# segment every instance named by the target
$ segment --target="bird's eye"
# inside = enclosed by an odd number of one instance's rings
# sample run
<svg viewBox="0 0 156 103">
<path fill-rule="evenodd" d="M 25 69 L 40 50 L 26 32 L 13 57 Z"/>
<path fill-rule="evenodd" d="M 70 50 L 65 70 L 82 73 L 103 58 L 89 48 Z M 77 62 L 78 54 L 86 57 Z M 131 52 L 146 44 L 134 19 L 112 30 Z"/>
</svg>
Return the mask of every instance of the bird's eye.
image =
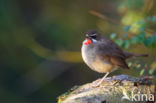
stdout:
<svg viewBox="0 0 156 103">
<path fill-rule="evenodd" d="M 90 38 L 96 39 L 96 35 L 93 35 L 89 37 L 92 37 Z"/>
</svg>

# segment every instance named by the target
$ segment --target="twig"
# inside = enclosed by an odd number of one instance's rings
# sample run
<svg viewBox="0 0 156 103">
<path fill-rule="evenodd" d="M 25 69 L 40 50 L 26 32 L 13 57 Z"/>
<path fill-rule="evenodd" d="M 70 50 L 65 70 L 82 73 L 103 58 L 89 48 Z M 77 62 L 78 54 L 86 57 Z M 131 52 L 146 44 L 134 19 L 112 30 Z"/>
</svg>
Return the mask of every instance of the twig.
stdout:
<svg viewBox="0 0 156 103">
<path fill-rule="evenodd" d="M 104 19 L 113 23 L 123 26 L 126 26 L 122 24 L 116 20 L 115 20 L 111 18 L 109 18 L 101 13 L 93 10 L 90 10 L 89 13 L 102 19 Z M 146 29 L 145 31 L 150 34 L 154 34 L 155 32 L 154 31 L 150 29 Z"/>
</svg>

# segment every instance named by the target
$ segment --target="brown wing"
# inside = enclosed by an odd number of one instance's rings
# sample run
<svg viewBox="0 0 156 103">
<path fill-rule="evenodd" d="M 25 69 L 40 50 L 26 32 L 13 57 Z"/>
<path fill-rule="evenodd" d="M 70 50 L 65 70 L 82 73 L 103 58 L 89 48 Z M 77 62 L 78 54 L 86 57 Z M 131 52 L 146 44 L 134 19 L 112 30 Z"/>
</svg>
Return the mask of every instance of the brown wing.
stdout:
<svg viewBox="0 0 156 103">
<path fill-rule="evenodd" d="M 101 44 L 99 48 L 100 50 L 99 49 L 101 57 L 103 57 L 104 61 L 105 59 L 106 61 L 118 66 L 124 68 L 129 69 L 129 68 L 125 60 L 126 60 L 126 57 L 124 53 L 120 47 L 111 40 L 109 39 L 104 40 L 106 41 L 101 42 Z"/>
<path fill-rule="evenodd" d="M 114 56 L 102 54 L 101 55 L 106 61 L 118 66 L 126 69 L 130 69 L 129 68 L 127 64 L 123 58 L 116 56 Z"/>
</svg>

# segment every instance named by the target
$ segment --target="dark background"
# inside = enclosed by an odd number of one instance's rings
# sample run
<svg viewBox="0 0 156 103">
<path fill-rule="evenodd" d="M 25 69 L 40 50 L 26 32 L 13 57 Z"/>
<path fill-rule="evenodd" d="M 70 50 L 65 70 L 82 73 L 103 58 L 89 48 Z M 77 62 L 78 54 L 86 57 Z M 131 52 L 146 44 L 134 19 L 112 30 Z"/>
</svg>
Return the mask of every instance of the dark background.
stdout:
<svg viewBox="0 0 156 103">
<path fill-rule="evenodd" d="M 0 3 L 0 103 L 54 103 L 57 101 L 57 97 L 76 85 L 80 85 L 95 80 L 103 75 L 90 70 L 82 60 L 80 53 L 82 42 L 85 38 L 85 33 L 91 29 L 97 30 L 109 37 L 113 33 L 119 34 L 119 38 L 125 31 L 125 25 L 131 25 L 135 26 L 131 30 L 131 34 L 137 34 L 137 26 L 132 24 L 138 20 L 147 18 L 149 16 L 155 16 L 156 12 L 155 0 L 1 0 Z M 155 61 L 156 53 L 155 55 L 156 49 L 153 47 L 146 47 L 142 42 L 128 47 L 127 50 L 132 52 L 141 53 L 146 53 L 150 54 L 150 58 L 140 58 L 131 60 L 134 65 L 139 66 L 138 64 L 141 64 L 140 69 L 122 70 L 118 70 L 110 74 L 110 76 L 114 75 L 125 74 L 136 76 L 140 76 L 140 72 L 142 68 L 146 67 L 144 71 L 142 71 L 143 75 L 154 75 L 154 71 L 152 73 L 148 73 L 151 68 L 155 70 L 156 65 Z M 149 34 L 155 34 L 155 23 L 151 22 L 147 24 L 150 32 Z M 96 11 L 101 15 L 95 15 Z"/>
</svg>

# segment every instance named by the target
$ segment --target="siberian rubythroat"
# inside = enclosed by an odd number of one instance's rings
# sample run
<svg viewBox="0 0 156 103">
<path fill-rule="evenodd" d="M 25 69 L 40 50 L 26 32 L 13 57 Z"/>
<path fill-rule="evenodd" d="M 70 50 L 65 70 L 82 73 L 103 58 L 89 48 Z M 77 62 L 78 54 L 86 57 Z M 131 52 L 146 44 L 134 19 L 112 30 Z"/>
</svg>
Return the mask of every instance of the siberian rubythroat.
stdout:
<svg viewBox="0 0 156 103">
<path fill-rule="evenodd" d="M 121 68 L 125 69 L 129 69 L 128 64 L 127 66 L 126 59 L 128 59 L 134 57 L 138 57 L 142 56 L 145 57 L 149 55 L 145 54 L 141 54 L 131 53 L 123 50 L 114 42 L 105 36 L 100 34 L 99 32 L 93 30 L 89 30 L 86 34 L 86 38 L 83 42 L 81 50 L 82 53 L 82 57 L 85 63 L 93 70 L 100 73 L 106 73 L 104 77 L 95 85 L 98 86 L 99 86 L 107 76 L 109 73 L 115 70 L 120 67 Z"/>
</svg>

